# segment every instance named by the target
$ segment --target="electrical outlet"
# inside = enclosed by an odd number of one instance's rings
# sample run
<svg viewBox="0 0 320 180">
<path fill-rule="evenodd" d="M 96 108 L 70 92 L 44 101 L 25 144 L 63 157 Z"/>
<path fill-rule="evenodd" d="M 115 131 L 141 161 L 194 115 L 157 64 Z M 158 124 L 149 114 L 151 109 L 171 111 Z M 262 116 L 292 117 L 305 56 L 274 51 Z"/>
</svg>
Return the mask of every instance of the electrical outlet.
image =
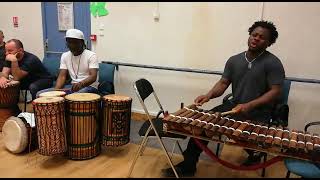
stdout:
<svg viewBox="0 0 320 180">
<path fill-rule="evenodd" d="M 160 19 L 160 13 L 158 12 L 154 12 L 153 15 L 154 21 L 158 22 Z"/>
<path fill-rule="evenodd" d="M 99 26 L 99 30 L 104 30 L 104 24 L 101 23 Z"/>
</svg>

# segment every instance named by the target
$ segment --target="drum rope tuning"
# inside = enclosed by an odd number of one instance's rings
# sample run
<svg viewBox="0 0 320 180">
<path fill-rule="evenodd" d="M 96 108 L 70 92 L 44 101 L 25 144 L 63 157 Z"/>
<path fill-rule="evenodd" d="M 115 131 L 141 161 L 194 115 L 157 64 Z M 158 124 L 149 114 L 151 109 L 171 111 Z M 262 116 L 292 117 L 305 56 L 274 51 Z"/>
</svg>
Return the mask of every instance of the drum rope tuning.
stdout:
<svg viewBox="0 0 320 180">
<path fill-rule="evenodd" d="M 121 146 L 127 144 L 130 139 L 130 130 L 131 112 L 132 98 L 127 96 L 111 94 L 101 97 L 100 95 L 91 93 L 75 93 L 66 95 L 64 91 L 50 91 L 39 94 L 37 98 L 32 102 L 34 113 L 30 114 L 36 122 L 24 125 L 30 129 L 26 134 L 27 144 L 24 150 L 30 152 L 34 149 L 32 145 L 37 140 L 38 153 L 42 155 L 49 156 L 61 154 L 67 155 L 69 159 L 80 160 L 90 159 L 100 154 L 101 150 L 101 145 L 108 146 Z"/>
</svg>

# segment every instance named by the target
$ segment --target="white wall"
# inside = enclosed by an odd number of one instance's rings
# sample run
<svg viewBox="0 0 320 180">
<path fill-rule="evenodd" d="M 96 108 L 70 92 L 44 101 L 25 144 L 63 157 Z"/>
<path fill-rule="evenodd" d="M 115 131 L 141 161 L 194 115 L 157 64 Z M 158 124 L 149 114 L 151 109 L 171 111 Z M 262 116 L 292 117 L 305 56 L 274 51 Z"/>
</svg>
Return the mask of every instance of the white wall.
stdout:
<svg viewBox="0 0 320 180">
<path fill-rule="evenodd" d="M 320 22 L 316 20 L 320 14 L 320 3 L 257 2 L 237 3 L 209 2 L 202 3 L 160 2 L 133 3 L 114 2 L 106 4 L 110 15 L 98 18 L 92 17 L 92 33 L 98 35 L 98 41 L 93 45 L 101 60 L 141 64 L 223 71 L 225 61 L 231 56 L 247 49 L 248 28 L 257 20 L 261 19 L 274 21 L 279 33 L 279 37 L 276 43 L 268 49 L 279 57 L 284 64 L 287 76 L 294 77 L 320 79 L 317 62 L 318 58 L 317 51 L 320 47 L 319 38 L 317 31 L 320 27 Z M 187 105 L 192 103 L 194 98 L 202 93 L 206 93 L 220 77 L 216 75 L 211 75 L 146 69 L 121 66 L 116 78 L 116 92 L 134 97 L 133 110 L 142 112 L 142 108 L 137 99 L 132 87 L 133 82 L 140 78 L 146 78 L 151 81 L 165 109 L 174 113 L 179 107 L 181 101 Z M 320 89 L 320 84 L 292 83 L 289 100 L 290 110 L 290 117 L 289 128 L 295 128 L 302 129 L 306 123 L 315 120 L 319 120 L 319 101 L 316 97 Z M 220 97 L 205 105 L 204 108 L 210 108 L 222 102 Z M 153 21 L 153 13 L 157 8 L 159 4 L 160 22 Z M 147 102 L 153 112 L 157 109 L 153 102 Z M 104 31 L 99 30 L 101 23 L 106 27 Z"/>
<path fill-rule="evenodd" d="M 317 51 L 320 49 L 318 31 L 320 23 L 317 19 L 320 15 L 320 2 L 308 3 L 299 2 L 295 3 L 285 2 L 242 2 L 238 3 L 210 2 L 199 3 L 167 2 L 148 2 L 144 3 L 108 2 L 107 7 L 110 15 L 98 18 L 92 17 L 92 34 L 98 34 L 98 41 L 92 44 L 101 60 L 130 63 L 222 71 L 227 58 L 234 54 L 247 49 L 248 28 L 255 21 L 261 18 L 272 21 L 276 24 L 279 32 L 279 37 L 277 41 L 269 50 L 281 58 L 285 68 L 287 76 L 305 78 L 320 79 Z M 131 96 L 133 100 L 133 111 L 143 112 L 132 87 L 133 81 L 143 77 L 151 81 L 165 109 L 171 112 L 176 111 L 182 101 L 187 105 L 192 103 L 195 97 L 202 93 L 206 93 L 220 77 L 216 75 L 211 75 L 127 67 L 121 66 L 116 75 L 116 92 Z M 22 40 L 26 50 L 35 53 L 42 59 L 43 55 L 41 7 L 41 2 L 1 2 L 0 27 L 5 33 L 5 40 L 12 38 L 18 38 Z M 290 93 L 289 101 L 290 109 L 290 117 L 289 128 L 301 129 L 307 122 L 319 120 L 320 114 L 317 93 L 320 89 L 320 85 L 293 82 Z M 203 108 L 208 109 L 222 102 L 220 97 L 207 103 Z M 153 13 L 156 9 L 159 3 L 160 21 L 156 23 L 153 19 Z M 19 16 L 19 28 L 13 28 L 12 16 Z M 99 25 L 104 24 L 105 29 L 100 37 Z M 146 102 L 151 107 L 151 111 L 155 111 L 154 102 Z"/>
<path fill-rule="evenodd" d="M 1 7 L 0 16 L 0 28 L 4 33 L 5 37 L 5 41 L 14 38 L 19 39 L 22 41 L 25 50 L 34 54 L 38 56 L 42 60 L 44 56 L 43 39 L 42 21 L 41 10 L 41 2 L 0 2 L 0 9 Z M 13 27 L 13 17 L 17 15 L 19 26 L 16 28 Z"/>
</svg>

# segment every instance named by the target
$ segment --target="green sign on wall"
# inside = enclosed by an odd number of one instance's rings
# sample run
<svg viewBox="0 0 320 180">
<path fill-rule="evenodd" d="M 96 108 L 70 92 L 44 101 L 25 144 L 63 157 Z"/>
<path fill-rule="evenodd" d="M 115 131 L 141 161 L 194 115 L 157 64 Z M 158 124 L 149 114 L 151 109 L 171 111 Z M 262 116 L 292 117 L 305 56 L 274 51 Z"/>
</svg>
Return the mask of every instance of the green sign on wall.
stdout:
<svg viewBox="0 0 320 180">
<path fill-rule="evenodd" d="M 107 2 L 91 2 L 90 5 L 90 11 L 91 13 L 94 17 L 99 16 L 99 17 L 108 15 L 109 13 L 107 9 L 105 9 L 106 3 Z"/>
</svg>

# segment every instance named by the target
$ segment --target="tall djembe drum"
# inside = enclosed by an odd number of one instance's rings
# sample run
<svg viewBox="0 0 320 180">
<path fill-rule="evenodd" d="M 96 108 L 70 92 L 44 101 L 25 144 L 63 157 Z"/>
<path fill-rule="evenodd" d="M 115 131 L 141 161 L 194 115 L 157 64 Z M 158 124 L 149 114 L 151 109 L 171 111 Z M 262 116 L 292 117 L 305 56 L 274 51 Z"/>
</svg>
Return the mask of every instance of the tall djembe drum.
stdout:
<svg viewBox="0 0 320 180">
<path fill-rule="evenodd" d="M 38 139 L 39 151 L 38 149 L 39 154 L 48 156 L 60 154 L 64 153 L 67 149 L 66 134 L 65 109 L 65 102 L 63 97 L 41 97 L 36 99 L 32 101 L 35 116 Z"/>
<path fill-rule="evenodd" d="M 67 132 L 67 136 L 68 148 L 67 155 L 70 159 L 79 160 L 83 160 L 92 158 L 100 154 L 101 150 L 100 141 L 100 126 L 99 111 L 101 104 L 101 99 L 100 95 L 95 94 L 91 93 L 74 93 L 65 96 L 66 102 L 66 112 Z"/>
<path fill-rule="evenodd" d="M 132 98 L 126 96 L 113 94 L 111 95 L 107 95 L 103 97 L 103 126 L 102 130 L 103 138 L 102 142 L 104 146 L 119 146 L 127 144 L 129 142 L 130 132 L 131 112 Z"/>
</svg>

